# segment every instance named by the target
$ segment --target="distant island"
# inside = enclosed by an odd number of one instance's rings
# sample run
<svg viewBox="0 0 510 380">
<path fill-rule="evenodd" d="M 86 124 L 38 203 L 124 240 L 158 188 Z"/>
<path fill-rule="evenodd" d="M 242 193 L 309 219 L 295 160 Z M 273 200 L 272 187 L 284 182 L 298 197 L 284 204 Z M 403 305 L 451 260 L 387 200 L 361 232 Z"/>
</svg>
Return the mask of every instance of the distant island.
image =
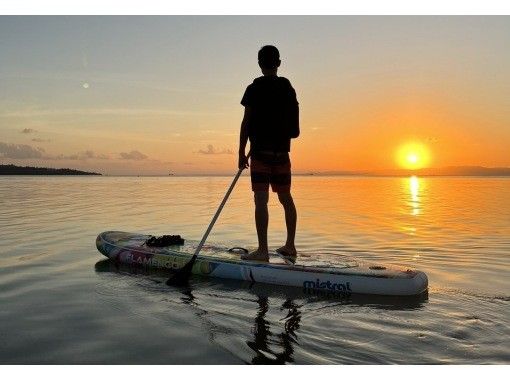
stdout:
<svg viewBox="0 0 510 380">
<path fill-rule="evenodd" d="M 52 168 L 30 167 L 28 166 L 24 167 L 13 165 L 0 165 L 0 175 L 99 175 L 103 175 L 99 173 L 89 172 L 65 168 L 58 169 Z"/>
</svg>

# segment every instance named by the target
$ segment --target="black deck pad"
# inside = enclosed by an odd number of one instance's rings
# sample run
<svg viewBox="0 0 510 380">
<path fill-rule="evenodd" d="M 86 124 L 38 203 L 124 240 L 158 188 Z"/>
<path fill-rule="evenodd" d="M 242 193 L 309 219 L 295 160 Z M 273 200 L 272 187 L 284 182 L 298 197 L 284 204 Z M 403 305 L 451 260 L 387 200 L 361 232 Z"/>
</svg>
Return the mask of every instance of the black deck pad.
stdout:
<svg viewBox="0 0 510 380">
<path fill-rule="evenodd" d="M 184 239 L 182 239 L 180 235 L 163 235 L 158 237 L 152 236 L 148 239 L 147 239 L 145 243 L 147 246 L 154 247 L 164 247 L 174 245 L 183 245 L 184 243 Z"/>
</svg>

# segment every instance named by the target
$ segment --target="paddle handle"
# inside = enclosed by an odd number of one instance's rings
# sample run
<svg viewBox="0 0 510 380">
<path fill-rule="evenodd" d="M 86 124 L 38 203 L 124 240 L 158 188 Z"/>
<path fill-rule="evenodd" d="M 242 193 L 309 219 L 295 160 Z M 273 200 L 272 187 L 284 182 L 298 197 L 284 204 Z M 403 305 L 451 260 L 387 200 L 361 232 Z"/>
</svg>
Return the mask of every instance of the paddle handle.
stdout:
<svg viewBox="0 0 510 380">
<path fill-rule="evenodd" d="M 239 169 L 232 182 L 219 207 L 215 214 L 206 231 L 202 239 L 197 247 L 193 256 L 192 260 L 194 260 L 199 253 L 205 243 L 206 240 L 216 221 L 220 214 L 230 195 L 244 168 Z M 250 157 L 251 152 L 249 152 L 246 158 Z"/>
</svg>

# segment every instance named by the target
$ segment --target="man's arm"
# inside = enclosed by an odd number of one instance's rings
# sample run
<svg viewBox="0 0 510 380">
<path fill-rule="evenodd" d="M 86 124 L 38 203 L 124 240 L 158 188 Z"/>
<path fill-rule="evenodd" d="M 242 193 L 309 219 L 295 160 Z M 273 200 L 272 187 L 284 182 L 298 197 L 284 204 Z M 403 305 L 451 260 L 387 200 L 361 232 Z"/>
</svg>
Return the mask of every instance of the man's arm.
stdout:
<svg viewBox="0 0 510 380">
<path fill-rule="evenodd" d="M 296 138 L 300 135 L 299 118 L 299 107 L 297 103 L 291 106 L 289 111 L 290 111 L 289 119 L 290 135 L 291 138 Z"/>
<path fill-rule="evenodd" d="M 291 85 L 290 90 L 290 102 L 288 111 L 289 113 L 288 118 L 289 126 L 288 124 L 289 129 L 289 133 L 291 138 L 296 138 L 300 135 L 299 120 L 299 105 L 297 99 L 295 90 L 294 90 Z"/>
<path fill-rule="evenodd" d="M 241 125 L 240 133 L 239 152 L 239 161 L 238 165 L 239 169 L 243 169 L 248 167 L 248 160 L 245 154 L 245 151 L 248 139 L 249 134 L 248 130 L 248 126 L 251 116 L 251 107 L 245 105 L 245 110 L 243 118 Z"/>
</svg>

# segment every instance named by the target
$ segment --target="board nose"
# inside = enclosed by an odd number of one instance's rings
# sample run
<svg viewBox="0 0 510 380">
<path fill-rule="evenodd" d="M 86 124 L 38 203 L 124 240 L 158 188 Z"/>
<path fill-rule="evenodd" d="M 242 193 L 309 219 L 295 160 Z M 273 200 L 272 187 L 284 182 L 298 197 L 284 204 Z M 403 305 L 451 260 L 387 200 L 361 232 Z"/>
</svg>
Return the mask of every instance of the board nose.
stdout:
<svg viewBox="0 0 510 380">
<path fill-rule="evenodd" d="M 417 280 L 418 278 L 421 283 L 421 287 L 420 287 L 422 291 L 426 290 L 428 287 L 428 279 L 427 275 L 423 272 L 422 271 L 418 271 L 417 276 Z"/>
</svg>

